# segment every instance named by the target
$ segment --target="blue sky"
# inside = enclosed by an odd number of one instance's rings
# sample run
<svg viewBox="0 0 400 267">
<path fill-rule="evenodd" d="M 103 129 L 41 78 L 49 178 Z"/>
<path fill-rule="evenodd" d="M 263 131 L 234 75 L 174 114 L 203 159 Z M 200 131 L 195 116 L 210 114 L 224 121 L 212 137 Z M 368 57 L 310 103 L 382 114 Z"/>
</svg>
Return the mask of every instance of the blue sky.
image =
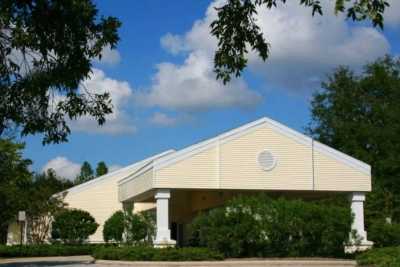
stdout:
<svg viewBox="0 0 400 267">
<path fill-rule="evenodd" d="M 117 1 L 96 0 L 101 14 L 118 17 L 123 23 L 119 32 L 121 39 L 116 50 L 105 49 L 103 59 L 95 62 L 91 79 L 82 84 L 95 92 L 109 91 L 114 100 L 115 112 L 101 129 L 87 117 L 77 122 L 71 122 L 72 133 L 68 143 L 42 146 L 40 135 L 22 139 L 26 142 L 25 156 L 34 160 L 33 169 L 39 171 L 52 166 L 60 175 L 72 178 L 77 172 L 81 163 L 87 159 L 93 166 L 103 160 L 114 169 L 171 148 L 178 149 L 264 116 L 267 116 L 300 131 L 310 122 L 309 103 L 313 91 L 318 89 L 320 83 L 333 68 L 339 65 L 348 65 L 357 71 L 365 63 L 387 53 L 400 55 L 400 18 L 396 11 L 400 9 L 399 1 L 393 1 L 392 8 L 386 17 L 385 31 L 374 29 L 365 23 L 349 23 L 331 13 L 332 7 L 327 4 L 324 17 L 311 18 L 310 11 L 290 2 L 285 8 L 279 7 L 274 11 L 260 10 L 258 20 L 266 37 L 271 43 L 271 57 L 267 63 L 261 62 L 254 54 L 250 54 L 249 66 L 242 77 L 224 86 L 215 80 L 212 71 L 212 56 L 216 42 L 208 33 L 208 26 L 215 16 L 212 5 L 220 5 L 222 1 Z"/>
</svg>

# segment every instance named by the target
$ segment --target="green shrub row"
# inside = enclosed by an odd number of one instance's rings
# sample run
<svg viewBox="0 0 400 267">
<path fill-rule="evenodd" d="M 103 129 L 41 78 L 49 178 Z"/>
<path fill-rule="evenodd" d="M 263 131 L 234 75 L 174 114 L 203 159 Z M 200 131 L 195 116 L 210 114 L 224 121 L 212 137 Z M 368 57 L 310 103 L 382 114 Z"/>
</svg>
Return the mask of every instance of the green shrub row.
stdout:
<svg viewBox="0 0 400 267">
<path fill-rule="evenodd" d="M 222 260 L 223 258 L 222 254 L 212 251 L 206 248 L 157 248 L 141 246 L 126 246 L 124 247 L 105 247 L 97 249 L 93 252 L 93 257 L 97 259 L 110 260 L 144 261 L 194 261 L 217 260 Z"/>
<path fill-rule="evenodd" d="M 306 202 L 298 200 L 273 199 L 263 194 L 256 196 L 244 196 L 232 200 L 224 207 L 214 209 L 197 217 L 192 224 L 190 245 L 204 247 L 223 253 L 227 257 L 311 257 L 315 256 L 330 257 L 344 257 L 344 245 L 348 240 L 351 229 L 352 216 L 349 208 L 344 208 L 325 203 Z"/>
<path fill-rule="evenodd" d="M 396 267 L 400 266 L 400 246 L 394 247 L 376 248 L 372 249 L 361 254 L 356 257 L 357 263 L 358 265 L 363 266 L 387 267 Z"/>
<path fill-rule="evenodd" d="M 374 247 L 400 246 L 400 224 L 396 223 L 389 224 L 384 220 L 379 220 L 372 222 L 370 226 L 368 228 L 368 239 L 374 242 Z"/>
<path fill-rule="evenodd" d="M 102 245 L 66 245 L 44 244 L 42 245 L 25 245 L 21 246 L 17 245 L 13 246 L 9 246 L 1 245 L 0 248 L 0 257 L 27 257 L 50 256 L 62 256 L 85 255 L 90 255 L 95 249 Z"/>
</svg>

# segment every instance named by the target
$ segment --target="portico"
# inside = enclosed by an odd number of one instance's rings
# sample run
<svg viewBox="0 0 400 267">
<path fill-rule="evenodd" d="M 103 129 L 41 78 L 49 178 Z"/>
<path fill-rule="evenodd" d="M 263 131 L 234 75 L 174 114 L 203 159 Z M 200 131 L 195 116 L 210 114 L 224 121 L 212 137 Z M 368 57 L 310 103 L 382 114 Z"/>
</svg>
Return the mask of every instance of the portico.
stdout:
<svg viewBox="0 0 400 267">
<path fill-rule="evenodd" d="M 119 181 L 118 190 L 119 200 L 124 203 L 154 203 L 157 219 L 156 246 L 171 246 L 184 240 L 184 225 L 188 223 L 201 211 L 222 205 L 229 199 L 240 194 L 252 194 L 260 192 L 307 199 L 321 198 L 333 194 L 344 194 L 349 197 L 351 209 L 354 215 L 354 222 L 352 227 L 357 233 L 360 243 L 352 249 L 364 249 L 371 246 L 364 228 L 364 215 L 363 204 L 365 200 L 365 193 L 371 190 L 370 166 L 360 161 L 318 142 L 268 118 L 263 118 L 256 121 L 181 150 L 153 160 L 129 176 Z"/>
</svg>

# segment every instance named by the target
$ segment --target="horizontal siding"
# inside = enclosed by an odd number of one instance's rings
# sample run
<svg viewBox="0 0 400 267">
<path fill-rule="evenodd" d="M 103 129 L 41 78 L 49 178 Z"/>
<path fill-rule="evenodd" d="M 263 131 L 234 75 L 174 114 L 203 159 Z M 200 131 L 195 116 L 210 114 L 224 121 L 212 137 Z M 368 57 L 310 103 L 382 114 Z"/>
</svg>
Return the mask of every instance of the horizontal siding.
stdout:
<svg viewBox="0 0 400 267">
<path fill-rule="evenodd" d="M 155 176 L 155 183 L 154 187 L 159 188 L 218 188 L 217 163 L 217 149 L 216 146 L 209 148 L 181 161 L 179 161 L 170 166 L 157 170 Z"/>
<path fill-rule="evenodd" d="M 67 203 L 69 208 L 73 208 L 85 210 L 91 214 L 95 219 L 99 226 L 95 234 L 90 236 L 89 241 L 92 242 L 102 242 L 103 238 L 102 234 L 104 222 L 116 211 L 122 209 L 122 204 L 118 200 L 118 191 L 117 182 L 120 177 L 118 176 L 109 179 L 97 185 L 95 185 L 77 193 L 73 194 L 67 194 L 67 195 L 64 201 Z"/>
<path fill-rule="evenodd" d="M 222 144 L 220 148 L 220 171 L 221 179 L 220 183 L 222 188 L 233 189 L 291 190 L 312 190 L 312 151 L 311 147 L 297 142 L 295 140 L 273 130 L 267 126 L 253 130 L 238 138 Z M 265 150 L 271 151 L 277 160 L 276 166 L 272 170 L 266 171 L 259 166 L 257 159 L 259 153 Z"/>
<path fill-rule="evenodd" d="M 316 150 L 314 150 L 315 189 L 325 191 L 371 191 L 371 179 L 370 175 L 367 175 L 343 163 Z"/>
<path fill-rule="evenodd" d="M 152 168 L 147 171 L 136 177 L 120 185 L 119 186 L 119 199 L 120 201 L 124 201 L 129 199 L 142 193 L 151 189 L 153 184 L 152 182 L 153 180 L 153 170 Z"/>
</svg>

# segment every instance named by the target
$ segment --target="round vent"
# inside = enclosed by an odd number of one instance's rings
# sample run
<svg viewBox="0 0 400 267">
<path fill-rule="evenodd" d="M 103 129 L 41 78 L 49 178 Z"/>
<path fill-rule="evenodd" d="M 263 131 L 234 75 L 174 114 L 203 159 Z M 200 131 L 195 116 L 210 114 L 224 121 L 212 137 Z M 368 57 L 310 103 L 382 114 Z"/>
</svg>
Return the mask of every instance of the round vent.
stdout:
<svg viewBox="0 0 400 267">
<path fill-rule="evenodd" d="M 274 168 L 276 163 L 276 160 L 272 153 L 269 151 L 265 150 L 265 151 L 260 152 L 258 156 L 258 162 L 261 167 L 265 170 L 270 170 Z"/>
</svg>

